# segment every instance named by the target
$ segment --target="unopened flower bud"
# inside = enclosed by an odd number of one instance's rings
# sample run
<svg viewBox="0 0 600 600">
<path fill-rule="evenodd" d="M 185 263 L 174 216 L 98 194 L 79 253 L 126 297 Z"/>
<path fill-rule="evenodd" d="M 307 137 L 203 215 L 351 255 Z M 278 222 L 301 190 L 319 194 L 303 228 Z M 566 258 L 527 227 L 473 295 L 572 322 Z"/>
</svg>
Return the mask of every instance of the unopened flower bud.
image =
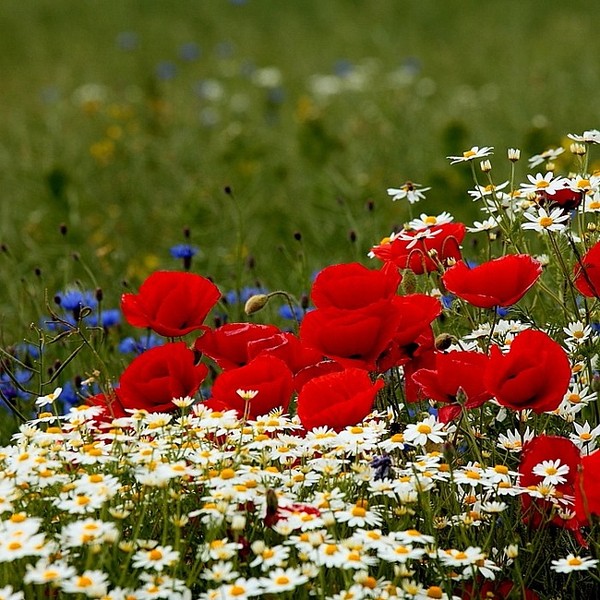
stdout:
<svg viewBox="0 0 600 600">
<path fill-rule="evenodd" d="M 597 228 L 596 224 L 591 222 L 587 224 L 587 230 L 592 232 L 596 230 Z"/>
<path fill-rule="evenodd" d="M 486 173 L 491 171 L 492 170 L 492 166 L 490 161 L 489 160 L 488 160 L 481 161 L 480 166 L 482 172 Z"/>
<path fill-rule="evenodd" d="M 513 148 L 509 148 L 507 153 L 509 161 L 513 162 L 517 162 L 520 158 L 521 153 L 520 149 Z"/>
<path fill-rule="evenodd" d="M 265 294 L 257 294 L 250 297 L 245 303 L 244 310 L 247 315 L 251 315 L 261 310 L 267 304 L 269 300 L 269 296 Z"/>
<path fill-rule="evenodd" d="M 581 156 L 585 155 L 587 150 L 585 145 L 580 143 L 572 143 L 570 146 L 570 152 L 576 155 Z"/>
<path fill-rule="evenodd" d="M 447 333 L 442 333 L 435 338 L 435 348 L 441 351 L 446 350 L 450 345 L 457 340 L 451 335 Z"/>
<path fill-rule="evenodd" d="M 554 172 L 556 168 L 556 166 L 554 162 L 547 162 L 546 165 L 546 170 L 549 172 Z"/>
<path fill-rule="evenodd" d="M 517 557 L 519 552 L 518 545 L 516 544 L 509 544 L 505 549 L 505 553 L 507 557 L 513 559 Z"/>
</svg>

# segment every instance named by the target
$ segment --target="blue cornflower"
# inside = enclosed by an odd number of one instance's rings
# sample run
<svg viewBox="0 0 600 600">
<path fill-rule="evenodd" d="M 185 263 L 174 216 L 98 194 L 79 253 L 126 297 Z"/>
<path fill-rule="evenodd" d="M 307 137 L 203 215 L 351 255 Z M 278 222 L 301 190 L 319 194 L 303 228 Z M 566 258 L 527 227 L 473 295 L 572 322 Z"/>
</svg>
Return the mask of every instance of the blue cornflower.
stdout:
<svg viewBox="0 0 600 600">
<path fill-rule="evenodd" d="M 196 43 L 192 42 L 188 42 L 181 45 L 179 49 L 179 55 L 182 60 L 187 61 L 193 61 L 199 58 L 201 53 L 200 47 Z"/>
<path fill-rule="evenodd" d="M 194 256 L 199 252 L 198 248 L 189 244 L 179 244 L 171 247 L 170 250 L 172 257 L 184 260 L 183 261 L 183 267 L 186 271 L 190 269 L 193 256 Z"/>
<path fill-rule="evenodd" d="M 269 292 L 267 289 L 261 286 L 247 286 L 241 289 L 239 296 L 235 290 L 228 291 L 224 294 L 224 298 L 227 304 L 235 304 L 239 302 L 244 303 L 251 297 L 255 295 L 262 294 L 268 294 Z"/>
<path fill-rule="evenodd" d="M 177 66 L 173 63 L 169 61 L 160 61 L 156 66 L 155 70 L 155 74 L 158 79 L 164 80 L 168 80 L 172 79 L 176 76 L 177 72 Z"/>
<path fill-rule="evenodd" d="M 165 343 L 164 338 L 151 334 L 138 339 L 131 337 L 126 337 L 119 343 L 118 348 L 119 352 L 126 354 L 132 353 L 136 354 L 140 354 L 147 350 L 164 344 Z"/>
<path fill-rule="evenodd" d="M 283 304 L 279 309 L 278 313 L 280 317 L 284 318 L 284 319 L 300 321 L 304 318 L 305 312 L 300 306 L 294 306 L 292 313 L 292 308 L 287 304 Z"/>
<path fill-rule="evenodd" d="M 170 250 L 171 256 L 175 258 L 182 259 L 191 258 L 197 254 L 198 254 L 199 250 L 197 247 L 189 244 L 178 244 L 171 247 Z"/>
<path fill-rule="evenodd" d="M 91 326 L 95 327 L 100 326 L 104 328 L 112 327 L 120 324 L 121 320 L 121 313 L 119 309 L 108 309 L 106 310 L 101 310 L 99 317 L 96 311 L 85 318 L 85 322 Z"/>
<path fill-rule="evenodd" d="M 392 461 L 390 455 L 385 454 L 376 457 L 371 461 L 370 465 L 374 470 L 374 479 L 377 480 L 391 478 L 392 474 Z"/>
<path fill-rule="evenodd" d="M 445 294 L 447 295 L 442 295 L 440 299 L 444 308 L 448 309 L 451 308 L 453 302 L 455 298 L 456 297 L 450 294 Z"/>
<path fill-rule="evenodd" d="M 27 398 L 29 395 L 18 389 L 11 378 L 7 373 L 2 373 L 0 376 L 0 391 L 4 398 L 10 401 L 16 398 Z M 32 379 L 33 375 L 30 371 L 23 369 L 18 369 L 11 374 L 19 384 L 24 385 Z"/>
<path fill-rule="evenodd" d="M 509 312 L 509 309 L 507 308 L 498 306 L 497 308 L 496 306 L 496 313 L 499 317 L 503 318 L 507 316 Z"/>
<path fill-rule="evenodd" d="M 80 311 L 84 307 L 95 308 L 98 303 L 94 292 L 90 291 L 83 291 L 76 289 L 69 289 L 65 291 L 56 293 L 55 298 L 55 302 L 65 310 L 75 313 Z"/>
</svg>

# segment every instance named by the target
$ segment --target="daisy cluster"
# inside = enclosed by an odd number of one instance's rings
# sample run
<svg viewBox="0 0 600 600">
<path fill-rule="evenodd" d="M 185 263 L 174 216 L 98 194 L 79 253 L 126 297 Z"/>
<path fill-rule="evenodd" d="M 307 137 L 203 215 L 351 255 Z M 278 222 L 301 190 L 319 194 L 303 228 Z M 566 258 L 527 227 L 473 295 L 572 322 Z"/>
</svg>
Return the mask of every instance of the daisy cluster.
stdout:
<svg viewBox="0 0 600 600">
<path fill-rule="evenodd" d="M 97 407 L 75 408 L 62 417 L 41 412 L 39 418 L 21 427 L 10 446 L 2 448 L 0 569 L 15 591 L 4 590 L 4 598 L 67 597 L 118 599 L 183 598 L 213 599 L 254 597 L 287 592 L 329 598 L 451 598 L 464 582 L 494 581 L 503 569 L 511 570 L 519 552 L 517 545 L 484 552 L 480 541 L 492 532 L 516 495 L 529 492 L 518 485 L 516 471 L 502 461 L 519 448 L 499 442 L 498 462 L 448 461 L 442 445 L 456 430 L 430 416 L 398 429 L 388 413 L 373 413 L 364 422 L 337 432 L 324 426 L 303 434 L 299 420 L 276 411 L 255 420 L 241 421 L 233 410 L 222 413 L 195 404 L 179 414 L 139 411 L 99 426 Z M 571 556 L 555 563 L 558 573 L 595 567 L 596 560 Z M 560 480 L 563 469 L 541 464 L 550 484 Z"/>
</svg>

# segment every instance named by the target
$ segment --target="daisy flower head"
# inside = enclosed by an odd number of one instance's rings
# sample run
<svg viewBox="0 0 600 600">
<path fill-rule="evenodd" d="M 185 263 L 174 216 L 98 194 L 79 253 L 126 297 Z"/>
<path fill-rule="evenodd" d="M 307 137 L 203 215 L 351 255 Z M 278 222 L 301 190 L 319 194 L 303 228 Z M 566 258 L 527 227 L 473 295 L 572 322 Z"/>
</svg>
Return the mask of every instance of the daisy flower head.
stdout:
<svg viewBox="0 0 600 600">
<path fill-rule="evenodd" d="M 534 168 L 545 162 L 550 162 L 555 160 L 566 150 L 560 146 L 559 148 L 552 148 L 545 151 L 539 154 L 533 156 L 528 159 L 529 168 Z"/>
<path fill-rule="evenodd" d="M 524 183 L 520 185 L 520 191 L 525 195 L 532 193 L 543 192 L 549 195 L 553 195 L 558 191 L 564 188 L 564 177 L 556 176 L 549 170 L 545 175 L 538 173 L 535 175 L 527 175 L 528 183 Z"/>
<path fill-rule="evenodd" d="M 596 441 L 600 433 L 600 424 L 592 429 L 588 421 L 585 421 L 585 423 L 581 424 L 574 422 L 573 425 L 575 429 L 575 433 L 571 433 L 569 437 L 573 443 L 581 449 L 588 451 L 594 450 L 596 446 Z"/>
<path fill-rule="evenodd" d="M 567 137 L 577 142 L 589 143 L 594 144 L 600 144 L 600 130 L 595 129 L 593 130 L 587 130 L 580 134 L 567 134 Z"/>
<path fill-rule="evenodd" d="M 301 572 L 300 569 L 294 568 L 277 568 L 270 572 L 268 577 L 263 577 L 259 580 L 265 593 L 270 594 L 277 594 L 293 590 L 308 581 L 308 577 Z"/>
<path fill-rule="evenodd" d="M 570 554 L 565 558 L 552 561 L 551 569 L 558 573 L 570 573 L 573 571 L 589 570 L 597 565 L 599 561 L 590 557 L 583 557 L 572 554 Z"/>
<path fill-rule="evenodd" d="M 445 425 L 437 421 L 435 416 L 431 415 L 417 423 L 408 425 L 404 432 L 404 439 L 407 443 L 418 446 L 425 446 L 428 442 L 439 443 L 443 443 L 444 438 L 449 432 L 445 429 Z"/>
<path fill-rule="evenodd" d="M 418 242 L 425 240 L 431 239 L 443 231 L 440 229 L 433 231 L 430 229 L 421 229 L 414 232 L 405 233 L 401 233 L 396 237 L 402 241 L 406 241 L 410 242 L 406 245 L 406 249 L 409 250 L 415 247 Z"/>
<path fill-rule="evenodd" d="M 563 232 L 567 227 L 566 223 L 570 218 L 568 214 L 564 214 L 561 207 L 553 208 L 549 213 L 543 208 L 539 208 L 537 215 L 529 212 L 524 212 L 523 215 L 527 222 L 523 223 L 521 227 L 525 230 L 532 230 L 543 233 L 546 232 Z"/>
<path fill-rule="evenodd" d="M 584 208 L 584 212 L 596 212 L 600 211 L 600 192 L 597 192 L 592 195 L 586 195 L 585 200 Z"/>
<path fill-rule="evenodd" d="M 58 398 L 62 392 L 62 387 L 57 387 L 53 392 L 47 395 L 38 397 L 35 402 L 36 406 L 41 407 L 48 405 L 53 404 Z"/>
<path fill-rule="evenodd" d="M 388 195 L 391 196 L 393 201 L 401 200 L 406 198 L 411 205 L 425 198 L 424 192 L 429 191 L 431 187 L 423 187 L 419 184 L 409 181 L 407 181 L 401 188 L 388 188 L 387 191 Z"/>
<path fill-rule="evenodd" d="M 498 227 L 498 221 L 492 216 L 480 222 L 475 220 L 472 227 L 467 227 L 467 231 L 473 233 L 481 232 L 486 231 L 490 231 Z"/>
<path fill-rule="evenodd" d="M 493 154 L 493 147 L 482 147 L 474 146 L 468 150 L 463 152 L 462 156 L 446 156 L 447 159 L 451 160 L 451 165 L 456 164 L 462 162 L 469 162 L 478 159 L 486 157 Z"/>
<path fill-rule="evenodd" d="M 501 196 L 500 192 L 509 185 L 509 180 L 497 185 L 489 184 L 485 186 L 477 185 L 474 190 L 468 190 L 467 193 L 472 197 L 474 201 L 482 199 L 485 197 L 496 195 L 499 199 Z"/>
<path fill-rule="evenodd" d="M 0 600 L 24 600 L 24 592 L 20 591 L 14 590 L 12 586 L 8 585 L 0 588 Z"/>
<path fill-rule="evenodd" d="M 444 212 L 439 215 L 435 216 L 422 213 L 419 218 L 411 220 L 409 223 L 409 227 L 414 230 L 420 230 L 439 225 L 447 224 L 453 222 L 453 217 L 449 212 Z"/>
<path fill-rule="evenodd" d="M 569 466 L 561 463 L 560 459 L 554 460 L 546 460 L 536 465 L 533 469 L 533 473 L 543 478 L 542 485 L 546 486 L 551 485 L 553 486 L 565 483 L 568 480 L 564 476 L 569 473 Z"/>
</svg>

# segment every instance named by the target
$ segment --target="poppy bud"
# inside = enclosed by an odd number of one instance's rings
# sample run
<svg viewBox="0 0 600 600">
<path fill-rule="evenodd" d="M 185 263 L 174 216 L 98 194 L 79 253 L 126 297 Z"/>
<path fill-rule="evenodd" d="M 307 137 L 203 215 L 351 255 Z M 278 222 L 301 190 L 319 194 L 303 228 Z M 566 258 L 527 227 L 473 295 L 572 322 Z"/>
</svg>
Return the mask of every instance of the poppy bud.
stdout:
<svg viewBox="0 0 600 600">
<path fill-rule="evenodd" d="M 250 297 L 245 303 L 244 310 L 247 315 L 251 315 L 261 310 L 267 304 L 269 300 L 269 296 L 265 294 L 257 294 Z"/>
</svg>

